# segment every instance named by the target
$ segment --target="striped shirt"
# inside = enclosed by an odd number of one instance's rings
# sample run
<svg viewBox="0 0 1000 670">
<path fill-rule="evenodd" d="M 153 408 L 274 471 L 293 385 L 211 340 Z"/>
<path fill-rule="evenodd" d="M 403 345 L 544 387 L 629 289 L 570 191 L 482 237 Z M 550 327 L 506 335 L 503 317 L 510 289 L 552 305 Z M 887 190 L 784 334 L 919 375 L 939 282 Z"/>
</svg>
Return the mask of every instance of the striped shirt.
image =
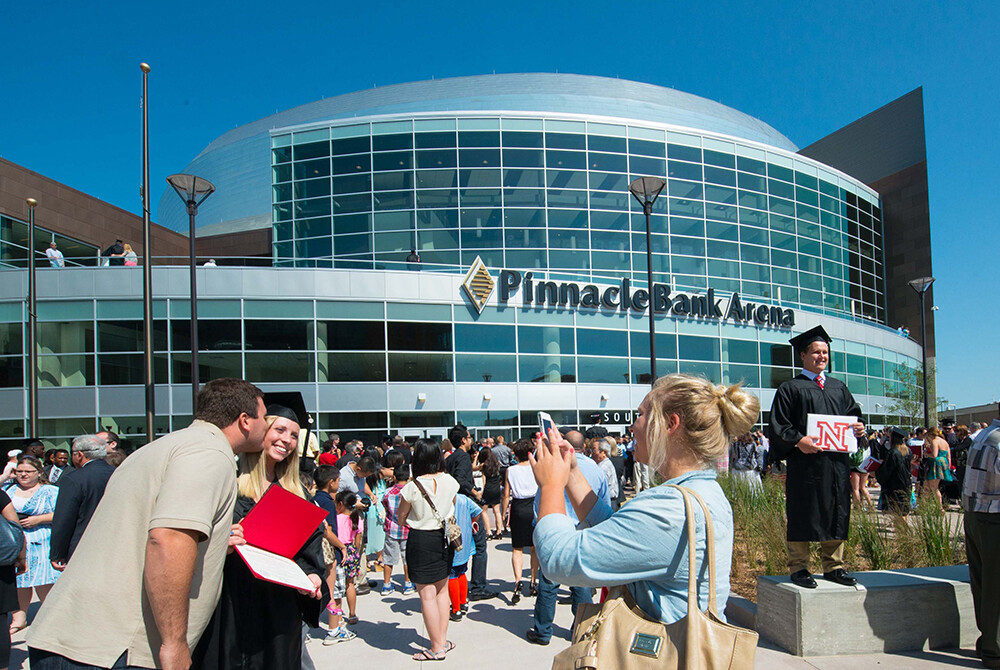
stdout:
<svg viewBox="0 0 1000 670">
<path fill-rule="evenodd" d="M 963 508 L 968 512 L 1000 513 L 1000 419 L 998 419 L 978 434 L 968 453 L 962 500 Z"/>
</svg>

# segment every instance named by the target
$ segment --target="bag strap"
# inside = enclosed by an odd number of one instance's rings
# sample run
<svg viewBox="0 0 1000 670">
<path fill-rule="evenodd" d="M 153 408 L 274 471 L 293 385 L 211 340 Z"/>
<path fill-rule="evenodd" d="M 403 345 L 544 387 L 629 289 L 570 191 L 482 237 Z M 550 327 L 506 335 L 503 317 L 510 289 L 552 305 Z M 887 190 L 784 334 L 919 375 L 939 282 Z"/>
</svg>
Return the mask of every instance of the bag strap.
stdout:
<svg viewBox="0 0 1000 670">
<path fill-rule="evenodd" d="M 688 587 L 688 607 L 689 613 L 692 606 L 698 607 L 698 602 L 696 552 L 696 521 L 692 501 L 692 497 L 698 502 L 702 509 L 706 520 L 706 549 L 709 572 L 709 601 L 708 610 L 718 616 L 716 596 L 715 550 L 714 543 L 714 531 L 711 514 L 705 502 L 696 492 L 688 488 L 672 484 L 667 485 L 679 490 L 684 500 L 688 541 L 689 570 Z"/>
<path fill-rule="evenodd" d="M 445 522 L 442 518 L 426 490 L 416 477 L 414 477 L 413 481 L 417 488 L 418 488 L 430 507 L 434 516 L 443 526 Z"/>
</svg>

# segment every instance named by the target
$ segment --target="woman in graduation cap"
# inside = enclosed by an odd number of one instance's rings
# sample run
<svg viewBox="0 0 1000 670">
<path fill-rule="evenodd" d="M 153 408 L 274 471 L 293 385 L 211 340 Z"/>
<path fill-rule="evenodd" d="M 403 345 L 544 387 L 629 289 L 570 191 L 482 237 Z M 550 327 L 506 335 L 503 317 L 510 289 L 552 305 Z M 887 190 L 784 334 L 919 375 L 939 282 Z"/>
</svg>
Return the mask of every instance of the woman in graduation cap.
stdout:
<svg viewBox="0 0 1000 670">
<path fill-rule="evenodd" d="M 787 464 L 786 499 L 788 566 L 792 582 L 804 588 L 817 588 L 809 568 L 809 542 L 820 542 L 824 578 L 840 585 L 855 586 L 856 580 L 847 573 L 843 564 L 843 545 L 848 535 L 851 498 L 848 454 L 823 451 L 817 443 L 818 436 L 807 434 L 808 414 L 847 416 L 857 417 L 853 429 L 861 448 L 865 446 L 864 426 L 860 407 L 844 383 L 826 374 L 830 356 L 829 345 L 832 339 L 820 325 L 789 340 L 799 356 L 803 369 L 801 373 L 778 387 L 771 407 L 769 428 L 770 458 L 775 461 L 785 460 Z"/>
<path fill-rule="evenodd" d="M 321 543 L 321 531 L 317 529 L 293 559 L 317 588 L 309 594 L 255 578 L 238 554 L 230 553 L 226 560 L 222 593 L 215 613 L 193 655 L 192 668 L 256 670 L 301 670 L 303 649 L 302 622 L 318 627 L 321 590 L 325 568 Z M 271 397 L 265 397 L 266 417 L 269 427 L 261 452 L 240 454 L 238 464 L 238 496 L 234 512 L 234 523 L 238 525 L 271 486 L 278 486 L 304 499 L 309 499 L 299 480 L 298 445 L 308 425 L 308 417 L 299 393 L 296 398 L 280 398 L 285 404 L 276 404 Z"/>
</svg>

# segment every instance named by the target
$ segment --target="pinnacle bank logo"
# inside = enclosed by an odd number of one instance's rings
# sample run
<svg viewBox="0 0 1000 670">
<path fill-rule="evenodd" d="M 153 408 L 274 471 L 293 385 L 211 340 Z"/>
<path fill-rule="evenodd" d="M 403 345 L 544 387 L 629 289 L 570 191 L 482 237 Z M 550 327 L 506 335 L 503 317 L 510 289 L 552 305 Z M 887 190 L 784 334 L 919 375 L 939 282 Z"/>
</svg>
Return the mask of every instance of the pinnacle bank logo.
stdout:
<svg viewBox="0 0 1000 670">
<path fill-rule="evenodd" d="M 505 269 L 500 271 L 498 302 L 505 306 L 518 292 L 525 307 L 568 309 L 578 308 L 641 313 L 652 307 L 654 313 L 685 317 L 727 321 L 777 328 L 792 328 L 795 324 L 795 314 L 792 309 L 760 303 L 744 302 L 737 292 L 732 293 L 727 303 L 716 297 L 715 289 L 708 289 L 703 296 L 671 291 L 670 285 L 653 283 L 652 297 L 646 289 L 632 289 L 630 279 L 622 278 L 618 284 L 602 288 L 597 285 L 535 280 L 532 272 Z M 495 282 L 478 256 L 461 284 L 480 314 L 494 290 Z"/>
</svg>

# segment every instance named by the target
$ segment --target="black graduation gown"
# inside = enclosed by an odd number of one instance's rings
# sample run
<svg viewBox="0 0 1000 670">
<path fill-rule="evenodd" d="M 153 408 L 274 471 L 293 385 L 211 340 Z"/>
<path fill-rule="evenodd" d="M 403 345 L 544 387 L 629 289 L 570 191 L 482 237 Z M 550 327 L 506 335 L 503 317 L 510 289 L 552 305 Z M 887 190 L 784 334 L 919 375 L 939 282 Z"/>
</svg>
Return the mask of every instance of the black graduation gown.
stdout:
<svg viewBox="0 0 1000 670">
<path fill-rule="evenodd" d="M 912 454 L 903 455 L 895 448 L 889 446 L 885 451 L 882 464 L 876 472 L 875 475 L 885 497 L 885 502 L 888 506 L 885 510 L 908 514 L 910 510 L 911 488 L 911 466 Z"/>
<path fill-rule="evenodd" d="M 302 651 L 302 621 L 317 628 L 321 601 L 300 595 L 295 589 L 256 579 L 237 552 L 227 555 L 224 568 L 223 587 L 219 602 L 211 620 L 193 655 L 192 669 L 215 670 L 300 670 Z M 316 529 L 294 559 L 305 572 L 323 577 L 325 570 L 321 541 L 321 529 Z M 251 498 L 239 496 L 234 511 L 234 524 L 243 519 L 256 503 Z"/>
<path fill-rule="evenodd" d="M 847 539 L 851 504 L 848 454 L 831 453 L 803 454 L 795 445 L 805 434 L 808 413 L 861 417 L 861 409 L 844 383 L 827 375 L 824 389 L 801 373 L 778 388 L 771 408 L 769 428 L 770 449 L 769 460 L 786 460 L 786 508 L 788 541 L 826 541 Z M 864 448 L 864 440 L 859 439 L 859 448 Z"/>
</svg>

